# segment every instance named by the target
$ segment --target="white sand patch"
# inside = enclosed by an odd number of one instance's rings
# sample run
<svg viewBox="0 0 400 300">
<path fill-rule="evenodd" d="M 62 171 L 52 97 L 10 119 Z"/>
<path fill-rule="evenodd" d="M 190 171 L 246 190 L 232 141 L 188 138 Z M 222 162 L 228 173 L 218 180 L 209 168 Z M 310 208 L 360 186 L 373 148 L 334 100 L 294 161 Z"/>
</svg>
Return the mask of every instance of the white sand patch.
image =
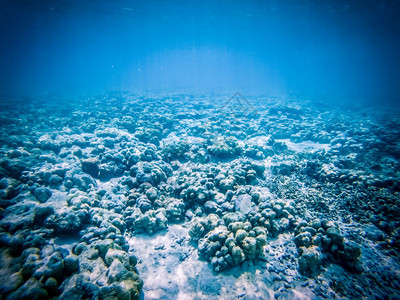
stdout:
<svg viewBox="0 0 400 300">
<path fill-rule="evenodd" d="M 330 150 L 330 144 L 325 144 L 317 143 L 310 141 L 305 141 L 298 143 L 291 142 L 289 139 L 277 139 L 276 142 L 280 142 L 286 144 L 289 149 L 296 152 L 311 153 L 323 150 L 327 152 L 328 151 Z"/>
<path fill-rule="evenodd" d="M 63 208 L 67 206 L 66 200 L 68 195 L 67 192 L 63 192 L 58 190 L 52 189 L 52 194 L 50 198 L 46 201 L 46 206 L 50 206 L 54 208 L 56 211 Z"/>
<path fill-rule="evenodd" d="M 138 259 L 137 269 L 144 282 L 143 293 L 143 299 L 248 299 L 275 299 L 274 283 L 281 280 L 281 276 L 272 271 L 266 270 L 269 265 L 278 263 L 278 252 L 288 247 L 274 247 L 268 255 L 269 263 L 260 261 L 256 266 L 251 262 L 246 263 L 242 266 L 233 268 L 221 273 L 214 273 L 208 262 L 199 260 L 197 251 L 190 242 L 187 228 L 181 225 L 172 225 L 165 231 L 153 236 L 139 235 L 127 238 L 129 245 Z M 274 244 L 284 244 L 292 238 L 288 235 L 282 235 L 282 239 L 270 241 Z M 298 299 L 305 299 L 300 296 L 302 292 L 298 291 Z"/>
<path fill-rule="evenodd" d="M 247 145 L 248 144 L 254 145 L 258 146 L 262 146 L 260 147 L 271 145 L 271 143 L 273 143 L 272 137 L 269 135 L 265 136 L 257 136 L 249 139 L 245 141 Z"/>
</svg>

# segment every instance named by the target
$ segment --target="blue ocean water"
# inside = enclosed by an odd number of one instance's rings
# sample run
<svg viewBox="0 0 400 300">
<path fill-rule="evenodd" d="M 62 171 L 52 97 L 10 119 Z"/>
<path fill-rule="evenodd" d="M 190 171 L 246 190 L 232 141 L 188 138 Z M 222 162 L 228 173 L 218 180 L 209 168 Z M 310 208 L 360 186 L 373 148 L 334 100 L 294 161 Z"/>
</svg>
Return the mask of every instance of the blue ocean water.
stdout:
<svg viewBox="0 0 400 300">
<path fill-rule="evenodd" d="M 316 1 L 312 0 L 250 1 L 222 0 L 218 1 L 38 0 L 0 0 L 0 299 L 373 299 L 396 299 L 400 297 L 400 114 L 398 103 L 400 88 L 400 4 L 396 1 Z"/>
<path fill-rule="evenodd" d="M 245 94 L 292 95 L 333 98 L 354 97 L 361 99 L 397 100 L 399 76 L 399 6 L 395 1 L 163 1 L 16 1 L 2 0 L 1 5 L 1 91 L 28 93 L 99 93 L 112 90 L 186 92 L 203 94 L 209 92 L 232 94 L 238 90 Z"/>
</svg>

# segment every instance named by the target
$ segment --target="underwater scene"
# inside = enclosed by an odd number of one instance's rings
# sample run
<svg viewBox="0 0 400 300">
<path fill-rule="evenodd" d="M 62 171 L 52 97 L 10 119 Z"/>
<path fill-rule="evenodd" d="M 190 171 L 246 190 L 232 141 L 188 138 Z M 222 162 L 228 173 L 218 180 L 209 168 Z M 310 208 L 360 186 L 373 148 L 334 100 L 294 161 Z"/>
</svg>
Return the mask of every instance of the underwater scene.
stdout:
<svg viewBox="0 0 400 300">
<path fill-rule="evenodd" d="M 46 0 L 0 0 L 0 299 L 381 299 L 400 299 L 400 2 L 387 0 L 347 1 L 309 0 L 255 1 L 222 0 L 218 1 Z"/>
</svg>

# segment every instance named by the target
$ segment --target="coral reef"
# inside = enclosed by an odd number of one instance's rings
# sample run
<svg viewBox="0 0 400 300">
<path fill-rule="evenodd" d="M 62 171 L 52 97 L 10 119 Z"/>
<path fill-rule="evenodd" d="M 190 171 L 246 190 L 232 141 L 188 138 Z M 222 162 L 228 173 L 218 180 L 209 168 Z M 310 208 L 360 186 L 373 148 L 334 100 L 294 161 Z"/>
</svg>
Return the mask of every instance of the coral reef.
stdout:
<svg viewBox="0 0 400 300">
<path fill-rule="evenodd" d="M 277 298 L 292 298 L 299 289 L 311 297 L 339 298 L 382 297 L 399 294 L 400 284 L 395 272 L 400 245 L 399 208 L 400 176 L 399 117 L 393 114 L 381 115 L 373 111 L 358 112 L 336 107 L 325 109 L 312 103 L 290 104 L 268 99 L 253 99 L 257 106 L 257 113 L 252 115 L 226 114 L 220 110 L 222 103 L 203 97 L 194 98 L 187 95 L 146 98 L 127 94 L 120 97 L 110 95 L 53 107 L 44 99 L 36 99 L 11 106 L 0 101 L 0 265 L 0 299 L 21 299 L 69 298 L 78 299 L 138 299 L 146 284 L 140 277 L 150 280 L 149 259 L 167 259 L 186 266 L 201 264 L 203 277 L 207 269 L 225 285 L 228 281 L 226 274 L 245 274 L 250 269 L 258 279 L 259 290 L 265 292 L 273 290 Z M 142 253 L 134 242 L 142 239 L 153 246 Z M 208 290 L 189 275 L 192 281 L 185 288 Z M 162 296 L 178 297 L 178 289 L 171 285 Z M 211 299 L 228 287 L 217 286 L 207 294 Z M 170 235 L 172 240 L 161 245 L 151 244 Z M 239 298 L 246 294 L 237 287 L 229 286 Z M 249 289 L 249 299 L 260 295 Z M 208 283 L 212 288 L 216 283 L 208 278 Z"/>
</svg>

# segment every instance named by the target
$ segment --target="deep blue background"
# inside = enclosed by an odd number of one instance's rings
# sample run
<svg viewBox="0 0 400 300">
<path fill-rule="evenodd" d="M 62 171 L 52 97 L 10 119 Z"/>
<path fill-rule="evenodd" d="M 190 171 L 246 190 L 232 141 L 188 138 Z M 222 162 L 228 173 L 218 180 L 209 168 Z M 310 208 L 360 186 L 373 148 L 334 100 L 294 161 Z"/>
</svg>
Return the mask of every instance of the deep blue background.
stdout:
<svg viewBox="0 0 400 300">
<path fill-rule="evenodd" d="M 399 1 L 226 1 L 124 1 L 112 0 L 92 1 L 64 0 L 60 1 L 0 0 L 0 93 L 32 94 L 55 93 L 69 95 L 117 90 L 205 93 L 232 93 L 239 90 L 243 95 L 261 94 L 286 96 L 291 95 L 331 99 L 366 99 L 376 101 L 397 101 L 400 90 L 400 30 Z"/>
</svg>

